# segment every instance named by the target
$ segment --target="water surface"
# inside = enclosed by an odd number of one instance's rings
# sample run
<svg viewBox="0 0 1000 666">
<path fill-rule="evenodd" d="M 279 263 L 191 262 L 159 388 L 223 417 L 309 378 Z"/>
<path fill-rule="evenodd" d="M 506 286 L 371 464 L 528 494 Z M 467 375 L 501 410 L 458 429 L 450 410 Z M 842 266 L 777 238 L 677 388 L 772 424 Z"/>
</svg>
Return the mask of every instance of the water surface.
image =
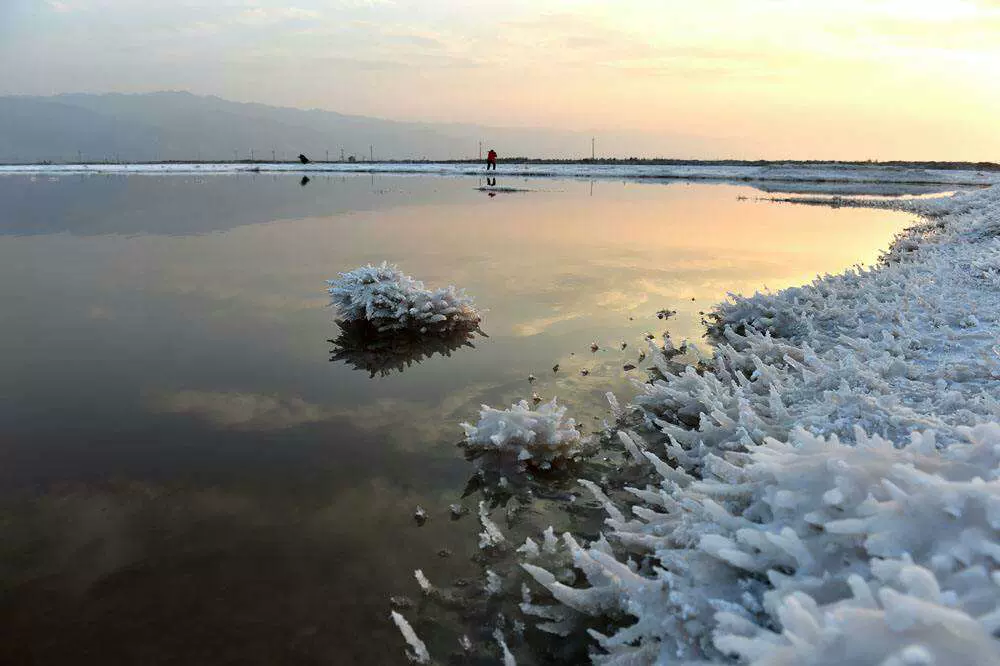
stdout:
<svg viewBox="0 0 1000 666">
<path fill-rule="evenodd" d="M 701 314 L 728 293 L 780 288 L 871 261 L 911 219 L 888 211 L 778 205 L 754 201 L 760 191 L 727 185 L 501 178 L 514 192 L 481 191 L 482 179 L 415 176 L 335 176 L 180 176 L 0 177 L 0 300 L 4 305 L 0 413 L 0 662 L 24 664 L 259 664 L 404 663 L 401 638 L 387 620 L 390 594 L 417 594 L 411 571 L 420 566 L 433 581 L 478 575 L 474 518 L 449 521 L 447 505 L 458 500 L 472 470 L 456 448 L 462 420 L 474 420 L 480 403 L 499 405 L 532 395 L 557 396 L 592 433 L 607 415 L 603 394 L 612 389 L 626 399 L 647 365 L 636 360 L 646 333 L 702 342 Z M 459 284 L 485 309 L 485 338 L 396 372 L 329 360 L 336 329 L 323 281 L 362 264 L 387 260 L 431 286 Z M 421 528 L 410 517 L 418 503 L 432 516 Z M 678 313 L 664 322 L 655 315 L 664 307 Z"/>
</svg>

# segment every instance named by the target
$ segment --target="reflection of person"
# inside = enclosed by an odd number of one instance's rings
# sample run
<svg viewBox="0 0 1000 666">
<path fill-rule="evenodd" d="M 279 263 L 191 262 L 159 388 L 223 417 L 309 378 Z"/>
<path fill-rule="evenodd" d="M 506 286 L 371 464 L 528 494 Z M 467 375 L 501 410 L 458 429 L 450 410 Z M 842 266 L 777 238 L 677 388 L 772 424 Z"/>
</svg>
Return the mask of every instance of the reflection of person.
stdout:
<svg viewBox="0 0 1000 666">
<path fill-rule="evenodd" d="M 487 186 L 490 187 L 495 187 L 496 185 L 496 179 L 495 177 L 491 178 L 488 177 L 486 181 Z"/>
<path fill-rule="evenodd" d="M 490 149 L 487 156 L 487 160 L 486 169 L 489 170 L 492 168 L 495 172 L 496 168 L 497 154 L 494 149 Z"/>
</svg>

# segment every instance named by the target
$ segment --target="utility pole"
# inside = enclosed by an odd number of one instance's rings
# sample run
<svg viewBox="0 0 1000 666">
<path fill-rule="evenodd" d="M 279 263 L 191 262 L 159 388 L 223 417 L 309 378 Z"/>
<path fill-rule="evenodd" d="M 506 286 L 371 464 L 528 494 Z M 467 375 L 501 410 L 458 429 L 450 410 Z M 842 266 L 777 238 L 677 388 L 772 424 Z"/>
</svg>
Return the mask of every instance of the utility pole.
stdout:
<svg viewBox="0 0 1000 666">
<path fill-rule="evenodd" d="M 344 148 L 341 148 L 340 151 L 340 161 L 343 162 L 345 158 L 344 151 L 345 153 Z"/>
<path fill-rule="evenodd" d="M 330 161 L 329 158 L 329 149 L 326 149 L 326 160 L 324 160 L 328 163 Z"/>
<path fill-rule="evenodd" d="M 370 162 L 372 162 L 374 161 L 373 156 L 373 145 L 370 145 Z"/>
<path fill-rule="evenodd" d="M 592 137 L 592 156 L 591 158 L 593 162 L 595 158 L 595 139 L 596 138 Z"/>
<path fill-rule="evenodd" d="M 479 159 L 481 162 L 482 158 L 482 142 L 480 139 L 479 144 Z"/>
<path fill-rule="evenodd" d="M 254 160 L 254 152 L 252 148 L 250 149 L 249 150 L 250 162 L 252 163 Z"/>
<path fill-rule="evenodd" d="M 83 163 L 82 152 L 81 150 L 78 150 L 78 163 L 81 164 Z"/>
<path fill-rule="evenodd" d="M 276 151 L 273 147 L 272 150 L 272 163 L 276 162 Z"/>
</svg>

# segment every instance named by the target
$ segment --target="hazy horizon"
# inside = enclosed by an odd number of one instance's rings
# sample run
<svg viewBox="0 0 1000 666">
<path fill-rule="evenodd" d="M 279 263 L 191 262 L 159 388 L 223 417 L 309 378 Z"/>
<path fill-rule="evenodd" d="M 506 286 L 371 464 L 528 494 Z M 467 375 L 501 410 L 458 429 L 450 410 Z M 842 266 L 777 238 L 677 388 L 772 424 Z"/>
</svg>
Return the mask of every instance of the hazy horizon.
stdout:
<svg viewBox="0 0 1000 666">
<path fill-rule="evenodd" d="M 273 0 L 153 0 L 139 4 L 123 0 L 11 0 L 0 6 L 0 57 L 19 64 L 0 75 L 0 96 L 181 90 L 231 100 L 412 122 L 543 128 L 588 134 L 629 133 L 645 138 L 651 157 L 681 143 L 684 155 L 763 159 L 996 160 L 1000 145 L 992 120 L 1000 111 L 1000 41 L 1000 2 L 993 0 L 916 1 L 878 0 L 824 4 L 795 0 L 713 0 L 693 6 L 672 0 L 620 3 L 511 0 L 501 8 L 439 0 L 298 0 L 293 7 Z"/>
<path fill-rule="evenodd" d="M 616 132 L 606 136 L 539 127 L 494 127 L 461 123 L 424 123 L 339 113 L 328 109 L 270 105 L 229 100 L 217 95 L 199 95 L 183 90 L 163 90 L 144 93 L 101 93 L 69 91 L 50 96 L 22 95 L 0 96 L 0 123 L 10 126 L 21 125 L 19 134 L 0 135 L 0 163 L 77 162 L 78 154 L 82 161 L 168 162 L 189 161 L 230 162 L 261 161 L 295 161 L 299 150 L 310 154 L 314 160 L 341 160 L 340 149 L 350 146 L 343 155 L 356 157 L 359 162 L 370 161 L 366 148 L 372 140 L 380 146 L 375 161 L 448 161 L 477 159 L 477 137 L 484 137 L 483 147 L 513 148 L 502 153 L 504 158 L 581 161 L 590 159 L 591 139 L 597 139 L 596 160 L 675 160 L 687 162 L 881 162 L 998 164 L 998 160 L 945 160 L 932 156 L 903 160 L 841 157 L 831 158 L 822 154 L 792 157 L 726 154 L 725 147 L 693 155 L 684 137 L 660 137 L 664 143 L 644 145 L 641 133 Z M 11 100 L 64 107 L 62 116 L 54 121 L 46 111 L 30 120 L 25 112 L 10 114 Z M 219 133 L 205 127 L 208 117 L 221 113 L 230 132 L 240 126 L 241 139 L 224 138 L 228 145 L 218 146 Z M 280 134 L 268 134 L 258 123 L 261 111 L 272 125 L 287 125 Z M 75 117 L 70 128 L 58 123 L 81 111 L 81 123 Z M 61 153 L 44 152 L 55 136 Z M 431 154 L 413 154 L 414 141 Z M 232 108 L 247 109 L 244 118 L 233 115 Z M 648 150 L 650 145 L 667 145 L 661 153 Z M 160 153 L 165 139 L 174 152 Z M 165 102 L 150 116 L 151 103 Z M 347 134 L 352 136 L 348 141 L 327 141 Z M 300 137 L 303 130 L 312 134 L 312 139 L 303 141 Z M 10 143 L 19 144 L 21 152 L 11 150 Z M 303 119 L 309 119 L 309 127 L 299 126 Z M 95 121 L 95 109 L 105 115 Z M 188 108 L 176 101 L 191 100 Z M 146 133 L 136 132 L 136 121 Z M 346 121 L 347 132 L 336 121 Z M 85 152 L 68 146 L 86 146 Z M 537 149 L 523 149 L 528 144 Z"/>
</svg>

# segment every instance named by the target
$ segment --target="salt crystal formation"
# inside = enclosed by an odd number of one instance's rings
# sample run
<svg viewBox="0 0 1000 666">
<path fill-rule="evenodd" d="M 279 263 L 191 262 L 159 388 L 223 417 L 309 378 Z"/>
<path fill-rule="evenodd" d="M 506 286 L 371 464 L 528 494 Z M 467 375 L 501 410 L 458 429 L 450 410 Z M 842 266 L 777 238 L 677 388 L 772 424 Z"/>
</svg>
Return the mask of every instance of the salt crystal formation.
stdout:
<svg viewBox="0 0 1000 666">
<path fill-rule="evenodd" d="M 566 533 L 560 543 L 545 539 L 550 561 L 561 554 L 588 582 L 582 587 L 546 561 L 534 542 L 521 549 L 525 570 L 555 598 L 555 605 L 525 602 L 524 610 L 544 618 L 539 628 L 565 634 L 574 616 L 602 616 L 619 620 L 607 636 L 592 630 L 595 664 L 739 663 L 760 665 L 909 664 L 1000 664 L 1000 444 L 1000 187 L 936 200 L 893 202 L 892 206 L 922 214 L 928 221 L 898 239 L 880 266 L 822 278 L 805 287 L 729 300 L 713 313 L 715 332 L 721 341 L 706 367 L 675 371 L 661 349 L 652 355 L 663 377 L 650 384 L 636 384 L 641 393 L 634 401 L 646 425 L 622 439 L 633 459 L 645 458 L 659 481 L 644 488 L 629 488 L 630 506 L 617 506 L 594 484 L 587 485 L 608 513 L 606 538 L 589 544 Z"/>
<path fill-rule="evenodd" d="M 550 402 L 541 404 L 535 410 L 524 400 L 503 411 L 483 405 L 480 412 L 480 421 L 474 426 L 468 423 L 461 424 L 465 431 L 467 446 L 473 449 L 510 455 L 523 464 L 545 469 L 574 458 L 580 451 L 583 442 L 574 419 L 565 417 L 566 409 L 554 398 Z"/>
<path fill-rule="evenodd" d="M 339 317 L 346 322 L 367 322 L 378 332 L 406 331 L 424 333 L 444 334 L 477 329 L 481 318 L 471 299 L 462 291 L 450 286 L 432 291 L 425 288 L 423 283 L 403 274 L 396 266 L 383 262 L 379 267 L 370 264 L 340 275 L 339 279 L 327 281 L 332 305 L 337 309 Z"/>
<path fill-rule="evenodd" d="M 431 658 L 425 644 L 417 635 L 407 620 L 400 614 L 393 610 L 390 616 L 400 631 L 408 646 L 407 657 L 413 662 L 419 664 L 430 664 Z"/>
<path fill-rule="evenodd" d="M 482 549 L 496 548 L 502 545 L 506 540 L 503 534 L 497 526 L 490 518 L 484 501 L 479 501 L 479 511 L 480 523 L 483 529 L 480 533 L 479 547 Z"/>
</svg>

